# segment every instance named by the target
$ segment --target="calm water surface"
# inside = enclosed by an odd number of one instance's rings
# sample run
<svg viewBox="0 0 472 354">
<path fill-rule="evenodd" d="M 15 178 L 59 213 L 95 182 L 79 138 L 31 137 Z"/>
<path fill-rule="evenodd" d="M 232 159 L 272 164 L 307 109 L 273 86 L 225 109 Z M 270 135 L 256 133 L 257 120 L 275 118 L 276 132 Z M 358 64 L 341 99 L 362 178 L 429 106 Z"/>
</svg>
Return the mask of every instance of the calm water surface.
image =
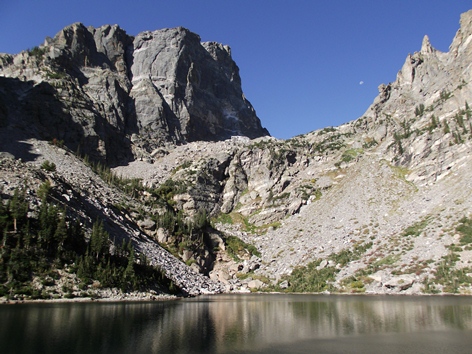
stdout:
<svg viewBox="0 0 472 354">
<path fill-rule="evenodd" d="M 404 297 L 370 296 L 296 295 L 221 295 L 166 302 L 120 303 L 79 303 L 0 305 L 0 353 L 383 353 L 472 353 L 472 297 Z"/>
</svg>

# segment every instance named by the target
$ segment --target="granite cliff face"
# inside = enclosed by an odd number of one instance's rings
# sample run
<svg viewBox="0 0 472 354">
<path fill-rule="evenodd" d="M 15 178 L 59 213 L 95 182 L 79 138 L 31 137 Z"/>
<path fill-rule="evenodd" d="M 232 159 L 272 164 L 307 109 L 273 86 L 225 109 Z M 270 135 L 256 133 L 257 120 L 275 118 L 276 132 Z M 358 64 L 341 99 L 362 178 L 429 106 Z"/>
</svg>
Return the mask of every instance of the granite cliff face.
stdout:
<svg viewBox="0 0 472 354">
<path fill-rule="evenodd" d="M 77 23 L 63 29 L 52 39 L 47 39 L 43 45 L 17 55 L 0 55 L 0 101 L 2 125 L 28 128 L 35 138 L 63 140 L 70 149 L 113 164 L 128 161 L 143 154 L 147 154 L 166 144 L 180 144 L 193 141 L 217 141 L 240 135 L 252 138 L 268 135 L 267 129 L 262 128 L 253 108 L 243 95 L 238 69 L 231 57 L 230 48 L 217 43 L 201 43 L 199 36 L 183 28 L 168 29 L 142 33 L 134 38 L 128 35 L 119 26 L 87 27 Z"/>
<path fill-rule="evenodd" d="M 380 85 L 378 95 L 362 117 L 337 127 L 329 127 L 284 141 L 269 137 L 241 92 L 239 75 L 228 48 L 216 43 L 199 44 L 199 37 L 182 28 L 143 33 L 132 39 L 116 26 L 90 30 L 80 25 L 71 26 L 46 43 L 47 52 L 1 56 L 0 89 L 1 150 L 30 161 L 16 165 L 34 169 L 46 160 L 57 163 L 57 186 L 64 182 L 75 192 L 70 196 L 95 207 L 84 214 L 91 220 L 97 215 L 109 220 L 110 229 L 133 240 L 135 248 L 166 269 L 169 275 L 189 293 L 267 289 L 277 290 L 394 293 L 472 293 L 472 257 L 469 227 L 472 223 L 472 153 L 472 85 L 472 10 L 461 16 L 460 27 L 447 53 L 436 51 L 425 36 L 419 52 L 408 55 L 394 82 Z M 73 156 L 73 149 L 85 140 L 98 157 L 106 157 L 108 161 L 135 160 L 112 169 L 116 176 L 139 178 L 144 186 L 131 197 L 103 184 Z M 198 233 L 180 226 L 203 215 L 210 221 Z M 40 139 L 63 138 L 66 148 L 49 145 Z M 5 178 L 7 193 L 12 193 L 11 177 Z M 161 222 L 172 213 L 179 222 Z M 11 144 L 4 137 L 19 135 Z M 43 129 L 52 122 L 59 128 Z"/>
</svg>

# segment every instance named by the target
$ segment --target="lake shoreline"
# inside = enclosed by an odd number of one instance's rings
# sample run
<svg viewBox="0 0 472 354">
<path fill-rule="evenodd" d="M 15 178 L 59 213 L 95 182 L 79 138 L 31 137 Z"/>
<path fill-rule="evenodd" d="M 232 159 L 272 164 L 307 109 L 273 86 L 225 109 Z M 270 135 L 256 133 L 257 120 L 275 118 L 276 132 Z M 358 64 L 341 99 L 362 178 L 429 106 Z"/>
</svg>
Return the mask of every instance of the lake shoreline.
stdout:
<svg viewBox="0 0 472 354">
<path fill-rule="evenodd" d="M 118 296 L 104 297 L 79 297 L 65 298 L 65 297 L 49 299 L 8 299 L 4 297 L 0 297 L 0 305 L 33 304 L 46 303 L 50 304 L 57 303 L 107 303 L 130 302 L 143 302 L 166 301 L 173 301 L 183 298 L 180 296 L 165 294 L 154 294 L 138 295 L 134 293 L 128 294 L 123 294 Z"/>
<path fill-rule="evenodd" d="M 82 297 L 47 299 L 8 299 L 4 297 L 0 297 L 0 305 L 33 304 L 46 303 L 44 304 L 65 303 L 110 303 L 133 302 L 148 302 L 171 301 L 179 300 L 193 297 L 195 296 L 181 296 L 166 294 L 152 294 L 148 293 L 144 294 L 131 293 L 129 294 L 122 294 L 118 296 L 104 297 Z M 223 295 L 301 295 L 348 296 L 381 296 L 404 297 L 446 297 L 450 296 L 459 297 L 470 297 L 472 294 L 454 294 L 450 293 L 430 294 L 419 294 L 377 293 L 328 293 L 324 292 L 314 293 L 300 293 L 296 292 L 292 293 L 274 292 L 254 292 L 250 293 L 228 292 L 229 293 L 211 294 L 203 294 L 195 297 L 208 295 L 214 296 Z"/>
</svg>

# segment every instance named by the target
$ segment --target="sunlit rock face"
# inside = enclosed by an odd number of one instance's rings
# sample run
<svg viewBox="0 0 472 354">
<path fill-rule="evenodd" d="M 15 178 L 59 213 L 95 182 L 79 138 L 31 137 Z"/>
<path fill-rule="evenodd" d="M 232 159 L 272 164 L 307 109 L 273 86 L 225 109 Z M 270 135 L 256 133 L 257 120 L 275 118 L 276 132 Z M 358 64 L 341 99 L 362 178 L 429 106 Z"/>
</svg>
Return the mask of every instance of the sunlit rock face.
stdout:
<svg viewBox="0 0 472 354">
<path fill-rule="evenodd" d="M 261 126 L 250 103 L 245 99 L 242 91 L 238 68 L 232 59 L 229 47 L 213 42 L 201 44 L 199 36 L 181 27 L 138 34 L 134 41 L 133 60 L 131 67 L 132 96 L 135 102 L 138 125 L 146 130 L 153 131 L 160 127 L 164 128 L 168 135 L 177 141 L 194 141 L 201 140 L 208 141 L 221 140 L 240 135 L 254 138 L 269 134 Z M 159 104 L 152 105 L 152 101 Z"/>
<path fill-rule="evenodd" d="M 16 55 L 0 54 L 0 76 L 10 79 L 1 82 L 2 87 L 14 87 L 14 90 L 2 90 L 5 95 L 2 104 L 3 125 L 11 123 L 32 127 L 40 137 L 61 139 L 74 150 L 78 149 L 94 157 L 116 163 L 151 152 L 159 146 L 197 141 L 219 141 L 235 136 L 245 136 L 252 138 L 268 135 L 268 131 L 262 127 L 254 109 L 242 92 L 238 66 L 232 61 L 230 48 L 214 42 L 201 43 L 199 36 L 182 27 L 142 33 L 133 38 L 117 25 L 95 28 L 76 23 L 61 30 L 53 39 L 48 38 L 42 46 Z"/>
</svg>

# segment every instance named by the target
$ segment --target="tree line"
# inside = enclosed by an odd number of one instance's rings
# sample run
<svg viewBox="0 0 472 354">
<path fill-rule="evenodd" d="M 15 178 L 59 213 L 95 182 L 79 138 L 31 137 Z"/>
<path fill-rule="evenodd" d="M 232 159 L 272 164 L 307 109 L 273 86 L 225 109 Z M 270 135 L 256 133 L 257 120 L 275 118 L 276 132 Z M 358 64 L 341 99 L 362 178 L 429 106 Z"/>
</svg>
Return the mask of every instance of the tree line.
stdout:
<svg viewBox="0 0 472 354">
<path fill-rule="evenodd" d="M 116 287 L 124 291 L 157 289 L 167 292 L 177 292 L 178 290 L 162 271 L 150 265 L 144 254 L 137 257 L 130 241 L 113 246 L 109 235 L 100 219 L 94 223 L 90 237 L 86 237 L 85 232 L 86 228 L 78 220 L 69 217 L 66 209 L 49 201 L 51 185 L 45 181 L 37 191 L 37 195 L 42 199 L 37 212 L 31 212 L 26 192 L 26 187 L 16 189 L 6 202 L 0 201 L 0 296 L 19 296 L 33 298 L 48 298 L 54 295 L 32 286 L 32 281 L 37 276 L 44 285 L 53 285 L 58 277 L 57 270 L 64 269 L 71 273 L 76 274 L 79 279 L 79 286 L 85 293 L 92 283 L 102 288 Z M 72 297 L 72 288 L 64 290 Z"/>
</svg>

